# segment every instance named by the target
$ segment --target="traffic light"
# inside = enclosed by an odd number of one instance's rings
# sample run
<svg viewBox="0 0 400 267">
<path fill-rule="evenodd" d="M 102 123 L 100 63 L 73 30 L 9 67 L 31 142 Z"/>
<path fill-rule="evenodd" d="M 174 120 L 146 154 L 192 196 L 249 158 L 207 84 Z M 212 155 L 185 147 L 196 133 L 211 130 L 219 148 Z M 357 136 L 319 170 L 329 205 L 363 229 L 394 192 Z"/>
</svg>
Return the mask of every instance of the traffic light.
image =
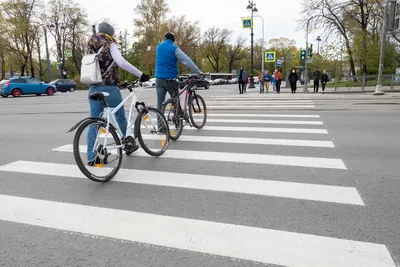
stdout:
<svg viewBox="0 0 400 267">
<path fill-rule="evenodd" d="M 312 45 L 311 43 L 310 48 L 308 48 L 308 58 L 311 58 L 312 57 L 313 47 L 313 43 Z"/>
<path fill-rule="evenodd" d="M 305 60 L 306 54 L 306 50 L 301 50 L 300 54 L 301 60 Z"/>
</svg>

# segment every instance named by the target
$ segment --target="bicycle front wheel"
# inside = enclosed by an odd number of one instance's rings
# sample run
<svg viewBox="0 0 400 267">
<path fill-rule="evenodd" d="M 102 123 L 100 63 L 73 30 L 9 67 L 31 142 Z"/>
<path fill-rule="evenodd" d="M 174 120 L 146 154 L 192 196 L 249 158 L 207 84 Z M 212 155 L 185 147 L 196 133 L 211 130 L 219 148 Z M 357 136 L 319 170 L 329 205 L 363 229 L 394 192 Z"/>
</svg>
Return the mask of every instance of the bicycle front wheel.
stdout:
<svg viewBox="0 0 400 267">
<path fill-rule="evenodd" d="M 179 112 L 178 105 L 179 107 L 179 103 L 174 103 L 178 101 L 174 98 L 171 98 L 165 102 L 161 109 L 161 112 L 164 116 L 166 120 L 169 125 L 169 138 L 175 141 L 179 138 L 183 130 L 183 121 L 181 117 L 182 116 L 178 116 Z"/>
<path fill-rule="evenodd" d="M 189 115 L 191 122 L 195 128 L 199 129 L 203 128 L 206 122 L 207 118 L 207 110 L 206 105 L 204 100 L 200 95 L 194 94 L 193 94 L 189 102 L 189 108 L 190 112 Z"/>
<path fill-rule="evenodd" d="M 91 119 L 86 121 L 78 128 L 73 141 L 73 153 L 77 166 L 86 177 L 95 182 L 109 182 L 117 173 L 121 166 L 123 154 L 121 143 L 117 133 L 111 126 L 107 130 L 107 124 L 99 119 Z"/>
<path fill-rule="evenodd" d="M 165 118 L 160 111 L 155 108 L 151 107 L 147 107 L 147 109 L 142 109 L 137 118 L 137 120 L 140 120 L 138 127 L 138 139 L 141 146 L 149 155 L 156 156 L 160 156 L 167 150 L 170 141 L 168 124 Z"/>
</svg>

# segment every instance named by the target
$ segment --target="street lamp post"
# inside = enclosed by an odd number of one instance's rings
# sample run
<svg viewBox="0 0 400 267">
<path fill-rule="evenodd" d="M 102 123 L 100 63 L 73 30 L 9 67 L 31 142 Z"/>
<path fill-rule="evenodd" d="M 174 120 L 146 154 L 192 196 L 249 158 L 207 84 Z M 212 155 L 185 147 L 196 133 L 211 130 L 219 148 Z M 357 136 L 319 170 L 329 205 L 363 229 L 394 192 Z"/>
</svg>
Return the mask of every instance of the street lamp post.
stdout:
<svg viewBox="0 0 400 267">
<path fill-rule="evenodd" d="M 318 55 L 320 52 L 320 46 L 319 46 L 321 39 L 319 35 L 316 40 L 318 43 Z"/>
<path fill-rule="evenodd" d="M 254 54 L 253 47 L 253 35 L 254 37 L 253 29 L 254 25 L 253 20 L 253 13 L 258 11 L 254 2 L 249 0 L 249 4 L 246 9 L 251 11 L 251 20 L 252 24 L 251 31 L 251 65 L 250 80 L 248 88 L 255 88 L 253 74 L 254 63 L 253 60 L 253 52 Z"/>
<path fill-rule="evenodd" d="M 47 65 L 48 69 L 48 80 L 51 81 L 52 79 L 51 70 L 51 66 L 49 52 L 47 36 L 47 31 L 46 27 L 43 27 L 44 29 L 45 44 L 46 48 Z"/>
<path fill-rule="evenodd" d="M 309 18 L 307 22 L 306 33 L 306 46 L 305 61 L 304 83 L 304 87 L 303 91 L 306 92 L 308 92 L 308 35 L 309 25 L 310 21 L 315 17 L 313 16 Z"/>
<path fill-rule="evenodd" d="M 262 16 L 258 15 L 254 16 L 255 17 L 260 17 L 262 20 L 262 53 L 261 57 L 262 63 L 261 61 L 262 66 L 262 70 L 264 70 L 264 61 L 265 63 L 264 56 L 265 49 L 264 46 L 264 20 Z M 254 79 L 253 80 L 254 82 Z"/>
</svg>

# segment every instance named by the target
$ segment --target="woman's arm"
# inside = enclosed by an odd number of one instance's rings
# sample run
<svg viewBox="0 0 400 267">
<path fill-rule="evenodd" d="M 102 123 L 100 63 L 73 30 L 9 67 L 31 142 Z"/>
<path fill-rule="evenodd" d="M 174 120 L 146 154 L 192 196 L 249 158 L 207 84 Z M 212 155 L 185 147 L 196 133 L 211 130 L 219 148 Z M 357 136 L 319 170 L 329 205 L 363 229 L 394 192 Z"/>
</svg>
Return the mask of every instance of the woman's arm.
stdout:
<svg viewBox="0 0 400 267">
<path fill-rule="evenodd" d="M 112 57 L 117 64 L 118 66 L 136 76 L 140 78 L 141 77 L 143 73 L 134 66 L 124 59 L 115 43 L 112 43 L 110 47 L 110 50 Z"/>
</svg>

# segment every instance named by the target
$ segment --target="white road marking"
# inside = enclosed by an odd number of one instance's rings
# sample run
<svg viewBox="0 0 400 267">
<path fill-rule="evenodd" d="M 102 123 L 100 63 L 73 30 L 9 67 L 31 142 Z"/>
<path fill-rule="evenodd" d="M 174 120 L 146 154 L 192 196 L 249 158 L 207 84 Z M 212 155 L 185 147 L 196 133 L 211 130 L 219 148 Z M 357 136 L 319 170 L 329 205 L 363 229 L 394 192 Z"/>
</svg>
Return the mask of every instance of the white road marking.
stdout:
<svg viewBox="0 0 400 267">
<path fill-rule="evenodd" d="M 372 243 L 277 230 L 191 219 L 129 211 L 52 201 L 3 195 L 0 195 L 1 210 L 0 220 L 81 233 L 168 247 L 259 262 L 295 267 L 378 267 L 397 267 L 385 245 Z"/>
</svg>

